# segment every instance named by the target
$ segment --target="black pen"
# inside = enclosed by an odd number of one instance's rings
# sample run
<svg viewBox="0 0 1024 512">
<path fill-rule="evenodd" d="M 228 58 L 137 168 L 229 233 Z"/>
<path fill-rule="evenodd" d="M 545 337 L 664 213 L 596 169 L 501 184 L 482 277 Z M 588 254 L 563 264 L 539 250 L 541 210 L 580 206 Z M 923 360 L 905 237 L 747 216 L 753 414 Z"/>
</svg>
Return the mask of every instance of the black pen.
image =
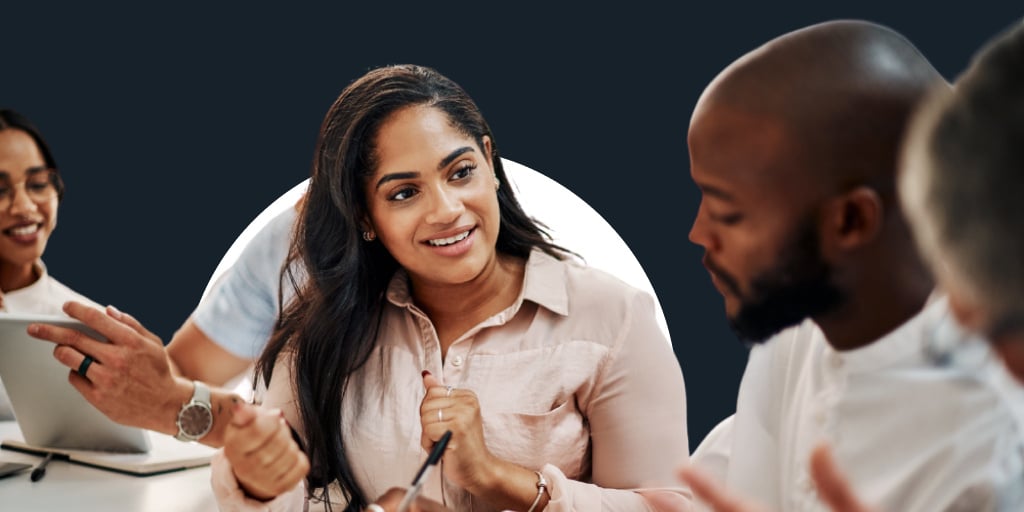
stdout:
<svg viewBox="0 0 1024 512">
<path fill-rule="evenodd" d="M 46 472 L 46 468 L 49 462 L 53 460 L 55 454 L 53 452 L 49 452 L 45 457 L 31 472 L 30 479 L 32 482 L 36 482 L 40 480 L 44 477 Z"/>
<path fill-rule="evenodd" d="M 422 488 L 424 482 L 429 473 L 429 470 L 439 462 L 452 435 L 450 430 L 445 432 L 439 440 L 434 444 L 428 457 L 418 472 L 406 494 L 398 507 L 397 512 L 406 512 L 411 504 Z"/>
</svg>

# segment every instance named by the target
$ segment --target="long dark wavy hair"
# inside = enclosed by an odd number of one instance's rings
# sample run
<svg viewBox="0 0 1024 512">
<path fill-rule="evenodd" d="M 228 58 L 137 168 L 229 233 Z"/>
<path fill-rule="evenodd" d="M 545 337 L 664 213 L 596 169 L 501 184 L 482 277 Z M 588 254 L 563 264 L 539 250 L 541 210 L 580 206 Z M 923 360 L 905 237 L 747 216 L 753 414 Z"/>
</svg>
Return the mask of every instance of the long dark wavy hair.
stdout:
<svg viewBox="0 0 1024 512">
<path fill-rule="evenodd" d="M 373 69 L 344 89 L 327 113 L 320 130 L 310 180 L 285 269 L 297 293 L 283 309 L 273 336 L 257 364 L 257 375 L 269 384 L 274 366 L 282 352 L 292 354 L 292 374 L 311 471 L 307 479 L 309 496 L 329 502 L 328 484 L 337 481 L 350 510 L 363 510 L 370 500 L 359 487 L 347 453 L 346 432 L 342 432 L 342 403 L 351 375 L 364 365 L 374 349 L 381 319 L 385 290 L 399 265 L 380 242 L 365 242 L 361 237 L 363 219 L 368 218 L 365 183 L 374 174 L 376 162 L 375 139 L 382 124 L 397 111 L 412 106 L 428 106 L 444 112 L 453 127 L 473 139 L 483 153 L 485 135 L 491 139 L 493 170 L 502 183 L 507 183 L 494 136 L 475 103 L 458 85 L 429 67 L 398 65 Z M 495 250 L 525 259 L 534 247 L 561 259 L 566 251 L 552 243 L 543 227 L 525 214 L 508 185 L 497 190 L 501 223 Z"/>
</svg>

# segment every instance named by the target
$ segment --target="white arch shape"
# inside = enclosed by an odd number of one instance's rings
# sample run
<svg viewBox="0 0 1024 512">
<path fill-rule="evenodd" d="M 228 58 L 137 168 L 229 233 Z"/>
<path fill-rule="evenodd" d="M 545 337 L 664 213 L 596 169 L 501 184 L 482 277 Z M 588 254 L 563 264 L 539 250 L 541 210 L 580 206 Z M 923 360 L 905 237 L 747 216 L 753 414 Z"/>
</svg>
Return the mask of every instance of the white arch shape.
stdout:
<svg viewBox="0 0 1024 512">
<path fill-rule="evenodd" d="M 590 266 L 606 271 L 625 282 L 650 294 L 655 300 L 657 321 L 667 340 L 671 343 L 665 317 L 652 285 L 632 251 L 604 218 L 571 191 L 544 175 L 514 161 L 502 159 L 507 176 L 516 191 L 518 200 L 527 214 L 548 226 L 554 242 L 581 255 Z M 243 231 L 221 259 L 206 287 L 201 300 L 205 299 L 216 281 L 237 259 L 252 237 L 280 212 L 293 206 L 305 192 L 309 183 L 306 179 L 282 195 L 259 214 Z"/>
</svg>

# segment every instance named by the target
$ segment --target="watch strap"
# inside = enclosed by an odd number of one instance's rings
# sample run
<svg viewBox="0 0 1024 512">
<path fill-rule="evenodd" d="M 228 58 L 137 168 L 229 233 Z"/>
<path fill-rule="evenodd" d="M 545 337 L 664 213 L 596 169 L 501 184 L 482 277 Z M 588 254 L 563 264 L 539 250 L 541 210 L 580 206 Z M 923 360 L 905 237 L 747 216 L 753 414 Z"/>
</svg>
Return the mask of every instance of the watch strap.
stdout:
<svg viewBox="0 0 1024 512">
<path fill-rule="evenodd" d="M 194 390 L 191 402 L 199 402 L 204 404 L 209 407 L 211 404 L 211 392 L 209 387 L 203 382 L 196 380 L 194 383 Z"/>
<path fill-rule="evenodd" d="M 210 431 L 208 430 L 199 435 L 192 435 L 184 431 L 181 424 L 181 419 L 184 412 L 191 407 L 203 407 L 212 414 L 212 407 L 210 402 L 211 394 L 210 388 L 204 383 L 194 379 L 193 384 L 194 388 L 192 396 L 188 403 L 183 404 L 178 413 L 176 424 L 178 427 L 178 431 L 174 438 L 183 442 L 190 442 L 197 441 Z"/>
</svg>

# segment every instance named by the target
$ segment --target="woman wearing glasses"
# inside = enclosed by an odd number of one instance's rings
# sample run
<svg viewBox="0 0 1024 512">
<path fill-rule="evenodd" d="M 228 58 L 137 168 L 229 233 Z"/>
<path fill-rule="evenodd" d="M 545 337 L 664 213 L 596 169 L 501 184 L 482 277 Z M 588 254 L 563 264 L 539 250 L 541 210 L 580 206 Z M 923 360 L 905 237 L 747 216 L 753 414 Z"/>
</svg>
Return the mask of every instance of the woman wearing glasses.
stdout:
<svg viewBox="0 0 1024 512">
<path fill-rule="evenodd" d="M 41 259 L 50 236 L 56 226 L 58 207 L 64 188 L 53 157 L 41 134 L 30 121 L 13 110 L 0 109 L 0 310 L 8 312 L 62 315 L 62 304 L 69 300 L 92 302 L 65 286 L 49 275 Z M 12 415 L 6 395 L 0 383 L 0 419 L 11 419 Z"/>
</svg>

